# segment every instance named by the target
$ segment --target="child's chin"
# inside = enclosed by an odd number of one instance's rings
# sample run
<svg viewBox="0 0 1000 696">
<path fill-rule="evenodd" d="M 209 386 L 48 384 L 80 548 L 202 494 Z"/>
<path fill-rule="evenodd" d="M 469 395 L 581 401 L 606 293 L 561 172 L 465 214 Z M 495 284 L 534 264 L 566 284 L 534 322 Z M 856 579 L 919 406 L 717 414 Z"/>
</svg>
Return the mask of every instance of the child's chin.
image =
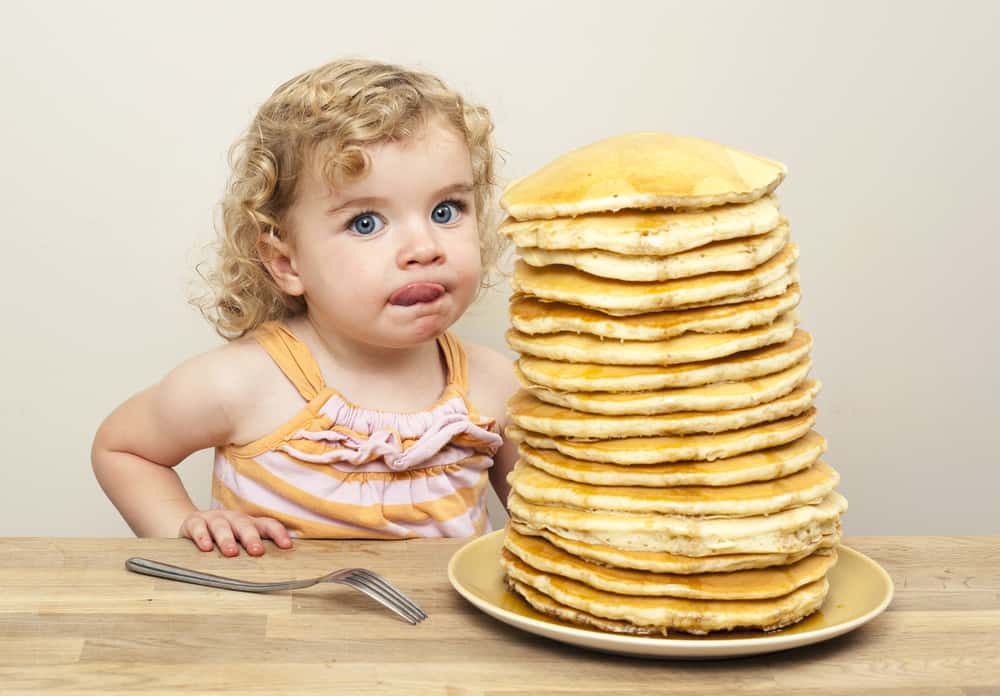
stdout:
<svg viewBox="0 0 1000 696">
<path fill-rule="evenodd" d="M 421 342 L 433 339 L 437 337 L 445 331 L 452 322 L 446 321 L 446 318 L 441 316 L 426 316 L 414 321 L 408 333 L 411 333 L 416 342 Z"/>
<path fill-rule="evenodd" d="M 439 315 L 429 315 L 394 324 L 388 327 L 386 331 L 382 333 L 384 345 L 399 348 L 404 348 L 414 346 L 436 338 L 444 332 L 452 322 L 447 321 L 446 317 Z"/>
</svg>

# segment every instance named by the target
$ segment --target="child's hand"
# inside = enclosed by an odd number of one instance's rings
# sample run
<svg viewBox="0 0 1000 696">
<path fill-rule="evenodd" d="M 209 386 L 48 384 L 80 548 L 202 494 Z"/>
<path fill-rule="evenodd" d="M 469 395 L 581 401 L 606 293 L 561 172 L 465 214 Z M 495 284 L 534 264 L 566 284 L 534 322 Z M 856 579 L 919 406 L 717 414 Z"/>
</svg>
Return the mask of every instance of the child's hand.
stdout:
<svg viewBox="0 0 1000 696">
<path fill-rule="evenodd" d="M 252 517 L 240 512 L 228 510 L 193 511 L 184 521 L 180 530 L 180 536 L 191 539 L 203 551 L 211 551 L 216 545 L 224 556 L 239 556 L 238 540 L 251 556 L 259 556 L 265 553 L 261 538 L 270 538 L 281 548 L 292 548 L 292 543 L 289 533 L 279 521 L 268 517 Z"/>
</svg>

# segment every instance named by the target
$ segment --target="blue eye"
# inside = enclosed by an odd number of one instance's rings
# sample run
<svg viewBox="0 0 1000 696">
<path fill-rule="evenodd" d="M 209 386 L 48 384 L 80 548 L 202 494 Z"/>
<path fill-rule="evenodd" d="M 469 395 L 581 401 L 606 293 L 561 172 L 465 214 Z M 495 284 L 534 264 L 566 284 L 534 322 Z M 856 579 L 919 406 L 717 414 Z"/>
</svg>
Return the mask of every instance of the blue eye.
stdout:
<svg viewBox="0 0 1000 696">
<path fill-rule="evenodd" d="M 447 224 L 455 221 L 464 209 L 464 205 L 457 201 L 446 201 L 437 205 L 433 211 L 431 216 L 433 221 L 438 224 Z"/>
<path fill-rule="evenodd" d="M 349 224 L 349 229 L 359 235 L 364 236 L 369 236 L 376 233 L 382 229 L 384 222 L 376 215 L 372 213 L 364 213 L 353 218 Z"/>
</svg>

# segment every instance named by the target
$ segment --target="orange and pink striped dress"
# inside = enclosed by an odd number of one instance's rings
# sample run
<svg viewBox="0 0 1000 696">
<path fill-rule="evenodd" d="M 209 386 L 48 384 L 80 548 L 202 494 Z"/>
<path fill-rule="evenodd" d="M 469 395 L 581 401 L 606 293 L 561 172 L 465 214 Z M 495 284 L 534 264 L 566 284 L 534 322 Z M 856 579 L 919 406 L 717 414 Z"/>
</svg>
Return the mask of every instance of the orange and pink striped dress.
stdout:
<svg viewBox="0 0 1000 696">
<path fill-rule="evenodd" d="M 268 322 L 253 334 L 306 401 L 304 408 L 277 431 L 248 444 L 216 449 L 212 493 L 212 507 L 239 510 L 251 516 L 271 516 L 282 522 L 293 536 L 312 538 L 352 538 L 395 539 L 421 537 L 465 537 L 481 534 L 489 528 L 485 505 L 488 471 L 502 442 L 493 419 L 481 418 L 467 399 L 468 380 L 466 354 L 458 339 L 447 332 L 438 341 L 447 365 L 447 385 L 439 400 L 424 412 L 395 413 L 359 408 L 328 386 L 307 347 L 280 322 Z"/>
</svg>

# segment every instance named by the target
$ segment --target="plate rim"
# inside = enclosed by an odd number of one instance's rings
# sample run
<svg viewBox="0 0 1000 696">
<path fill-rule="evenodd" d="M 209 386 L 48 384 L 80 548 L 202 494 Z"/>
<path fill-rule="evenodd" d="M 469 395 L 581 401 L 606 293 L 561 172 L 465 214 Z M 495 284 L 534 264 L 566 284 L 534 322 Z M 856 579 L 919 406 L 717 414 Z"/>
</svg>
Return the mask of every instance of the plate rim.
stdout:
<svg viewBox="0 0 1000 696">
<path fill-rule="evenodd" d="M 456 569 L 463 557 L 505 533 L 505 529 L 498 529 L 468 542 L 456 551 L 449 561 L 447 571 L 449 581 L 455 591 L 479 610 L 508 625 L 530 633 L 566 643 L 622 654 L 668 657 L 688 656 L 709 657 L 737 656 L 779 651 L 823 641 L 845 634 L 867 623 L 885 611 L 894 597 L 894 584 L 888 572 L 878 563 L 863 553 L 843 544 L 837 546 L 839 554 L 845 552 L 866 564 L 879 578 L 883 586 L 883 597 L 877 605 L 860 616 L 837 624 L 799 633 L 755 636 L 750 638 L 733 638 L 719 639 L 694 637 L 680 640 L 667 637 L 637 636 L 604 632 L 537 619 L 512 612 L 482 598 L 465 586 L 457 576 Z"/>
</svg>

